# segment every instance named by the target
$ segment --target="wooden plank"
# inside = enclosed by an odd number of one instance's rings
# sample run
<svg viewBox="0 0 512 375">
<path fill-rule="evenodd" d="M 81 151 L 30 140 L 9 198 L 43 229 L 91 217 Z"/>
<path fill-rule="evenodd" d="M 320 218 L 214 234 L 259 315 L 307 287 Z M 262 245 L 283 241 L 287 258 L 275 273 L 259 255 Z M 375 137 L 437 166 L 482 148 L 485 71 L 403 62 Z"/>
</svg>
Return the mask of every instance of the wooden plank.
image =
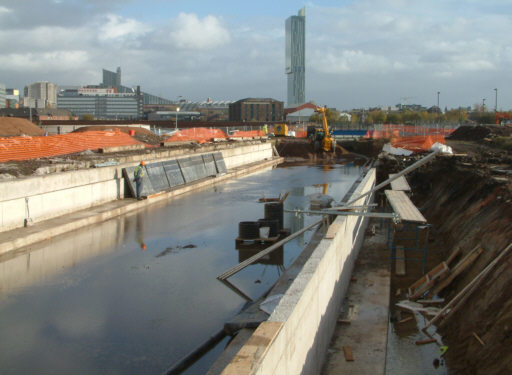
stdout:
<svg viewBox="0 0 512 375">
<path fill-rule="evenodd" d="M 410 185 L 408 183 L 405 177 L 406 176 L 401 176 L 396 179 L 392 181 L 391 182 L 391 189 L 397 191 L 411 191 Z M 393 178 L 396 174 L 389 174 L 389 178 Z"/>
<path fill-rule="evenodd" d="M 398 320 L 398 324 L 402 324 L 412 320 L 415 319 L 411 316 L 412 317 L 408 317 L 403 319 L 399 321 Z"/>
<path fill-rule="evenodd" d="M 350 325 L 351 323 L 351 321 L 347 319 L 339 319 L 338 318 L 337 323 L 344 325 Z"/>
<path fill-rule="evenodd" d="M 406 275 L 406 271 L 405 252 L 403 248 L 404 247 L 396 247 L 395 253 L 397 260 L 396 258 L 395 267 L 395 274 L 399 276 L 403 276 Z"/>
<path fill-rule="evenodd" d="M 346 361 L 354 361 L 354 356 L 352 350 L 350 346 L 343 346 L 344 354 Z"/>
<path fill-rule="evenodd" d="M 401 220 L 406 221 L 422 223 L 426 223 L 427 221 L 417 208 L 415 206 L 406 194 L 402 191 L 386 190 L 385 194 L 394 212 L 399 216 Z"/>
<path fill-rule="evenodd" d="M 481 338 L 474 332 L 472 332 L 473 335 L 482 346 L 485 346 L 485 344 Z"/>
<path fill-rule="evenodd" d="M 442 262 L 413 284 L 409 288 L 409 299 L 414 300 L 418 299 L 422 295 L 434 286 L 438 281 L 442 279 L 448 275 L 450 271 L 446 263 L 447 262 Z"/>
<path fill-rule="evenodd" d="M 429 292 L 428 296 L 431 297 L 436 295 L 446 287 L 461 273 L 470 265 L 474 262 L 479 255 L 483 252 L 483 249 L 479 246 L 474 249 L 465 257 L 458 263 L 454 266 L 450 273 L 448 277 L 441 281 Z"/>
<path fill-rule="evenodd" d="M 460 254 L 462 250 L 461 247 L 457 246 L 453 252 L 450 255 L 445 262 L 450 266 L 450 263 Z"/>
<path fill-rule="evenodd" d="M 437 340 L 433 338 L 428 339 L 420 340 L 419 340 L 414 343 L 417 345 L 423 345 L 437 342 Z"/>
</svg>

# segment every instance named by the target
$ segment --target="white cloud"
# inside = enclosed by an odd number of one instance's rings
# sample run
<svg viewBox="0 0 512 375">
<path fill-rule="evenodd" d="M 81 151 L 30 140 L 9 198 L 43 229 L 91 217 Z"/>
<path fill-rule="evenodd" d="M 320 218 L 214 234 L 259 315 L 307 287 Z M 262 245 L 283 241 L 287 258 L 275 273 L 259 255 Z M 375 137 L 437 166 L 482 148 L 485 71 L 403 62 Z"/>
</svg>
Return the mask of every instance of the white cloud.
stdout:
<svg viewBox="0 0 512 375">
<path fill-rule="evenodd" d="M 230 42 L 231 38 L 229 31 L 223 27 L 220 21 L 217 17 L 209 15 L 200 20 L 195 14 L 180 13 L 173 26 L 173 31 L 170 32 L 170 42 L 179 48 L 188 49 L 212 49 L 221 46 Z"/>
<path fill-rule="evenodd" d="M 3 6 L 0 6 L 0 15 L 6 14 L 11 12 L 11 10 L 10 9 Z"/>
<path fill-rule="evenodd" d="M 72 67 L 74 69 L 79 69 L 80 67 L 84 67 L 89 63 L 87 52 L 78 50 L 72 50 L 68 51 L 61 51 L 37 53 L 15 53 L 4 55 L 0 55 L 0 65 L 6 67 L 10 70 L 20 72 L 42 71 L 42 67 L 45 72 L 65 71 Z"/>
<path fill-rule="evenodd" d="M 121 41 L 125 39 L 137 38 L 149 32 L 151 29 L 148 25 L 141 23 L 133 19 L 126 19 L 116 15 L 111 14 L 106 17 L 107 21 L 100 26 L 98 37 L 101 42 L 117 41 Z"/>
<path fill-rule="evenodd" d="M 309 64 L 311 68 L 322 73 L 340 74 L 359 73 L 364 73 L 387 72 L 391 70 L 400 70 L 404 68 L 403 64 L 396 63 L 384 56 L 372 54 L 359 50 L 339 50 L 337 51 L 317 51 L 317 54 L 311 58 Z"/>
</svg>

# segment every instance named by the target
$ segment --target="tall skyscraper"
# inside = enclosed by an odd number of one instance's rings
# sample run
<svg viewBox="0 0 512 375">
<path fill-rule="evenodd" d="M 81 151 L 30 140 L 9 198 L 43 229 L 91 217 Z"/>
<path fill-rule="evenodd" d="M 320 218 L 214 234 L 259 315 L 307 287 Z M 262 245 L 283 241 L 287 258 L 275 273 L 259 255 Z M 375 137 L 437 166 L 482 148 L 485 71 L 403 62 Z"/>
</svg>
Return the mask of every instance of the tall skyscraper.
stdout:
<svg viewBox="0 0 512 375">
<path fill-rule="evenodd" d="M 285 28 L 286 41 L 285 49 L 286 53 L 285 60 L 285 72 L 287 75 L 287 106 L 292 107 L 300 105 L 305 103 L 305 7 L 300 9 L 297 16 L 291 16 L 286 21 Z"/>
<path fill-rule="evenodd" d="M 119 66 L 116 71 L 117 72 L 108 71 L 110 70 L 103 69 L 103 81 L 102 86 L 106 87 L 110 87 L 118 89 L 121 85 L 121 69 Z"/>
</svg>

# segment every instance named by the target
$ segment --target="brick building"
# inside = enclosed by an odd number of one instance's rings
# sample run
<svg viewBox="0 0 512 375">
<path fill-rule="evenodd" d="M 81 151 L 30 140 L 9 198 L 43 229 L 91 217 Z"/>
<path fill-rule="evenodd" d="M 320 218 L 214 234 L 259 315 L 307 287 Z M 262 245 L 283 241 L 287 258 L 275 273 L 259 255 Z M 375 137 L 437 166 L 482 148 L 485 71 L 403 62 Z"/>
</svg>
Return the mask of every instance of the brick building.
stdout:
<svg viewBox="0 0 512 375">
<path fill-rule="evenodd" d="M 269 98 L 247 98 L 234 102 L 229 105 L 229 121 L 283 121 L 284 106 L 284 102 Z"/>
</svg>

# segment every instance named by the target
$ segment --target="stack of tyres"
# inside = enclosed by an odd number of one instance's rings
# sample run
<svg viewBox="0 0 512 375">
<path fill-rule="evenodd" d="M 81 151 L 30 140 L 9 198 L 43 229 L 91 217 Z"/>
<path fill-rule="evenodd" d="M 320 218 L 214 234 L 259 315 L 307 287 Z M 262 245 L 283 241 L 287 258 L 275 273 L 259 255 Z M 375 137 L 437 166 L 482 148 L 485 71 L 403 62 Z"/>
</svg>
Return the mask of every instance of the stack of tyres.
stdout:
<svg viewBox="0 0 512 375">
<path fill-rule="evenodd" d="M 278 220 L 279 222 L 279 229 L 283 229 L 284 218 L 283 203 L 266 203 L 264 209 L 264 217 L 265 219 L 274 220 Z"/>
<path fill-rule="evenodd" d="M 251 221 L 245 221 L 243 222 L 239 222 L 239 237 L 242 239 L 255 239 L 259 238 L 259 230 L 260 226 L 259 222 Z"/>
</svg>

